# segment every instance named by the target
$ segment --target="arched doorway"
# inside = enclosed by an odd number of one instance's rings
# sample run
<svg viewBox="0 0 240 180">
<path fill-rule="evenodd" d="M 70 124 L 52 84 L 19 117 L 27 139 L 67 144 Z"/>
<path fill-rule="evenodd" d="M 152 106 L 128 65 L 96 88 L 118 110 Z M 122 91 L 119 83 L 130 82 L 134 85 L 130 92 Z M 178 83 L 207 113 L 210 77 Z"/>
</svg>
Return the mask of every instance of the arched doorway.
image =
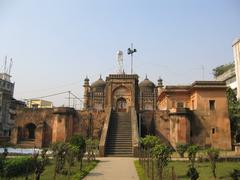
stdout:
<svg viewBox="0 0 240 180">
<path fill-rule="evenodd" d="M 25 128 L 25 133 L 26 131 L 25 137 L 26 139 L 33 140 L 35 139 L 35 135 L 36 125 L 32 123 L 30 123 L 26 125 Z"/>
<path fill-rule="evenodd" d="M 121 97 L 121 99 L 120 97 L 117 101 L 116 108 L 117 106 L 117 112 L 126 112 L 127 110 L 127 103 L 126 99 Z"/>
</svg>

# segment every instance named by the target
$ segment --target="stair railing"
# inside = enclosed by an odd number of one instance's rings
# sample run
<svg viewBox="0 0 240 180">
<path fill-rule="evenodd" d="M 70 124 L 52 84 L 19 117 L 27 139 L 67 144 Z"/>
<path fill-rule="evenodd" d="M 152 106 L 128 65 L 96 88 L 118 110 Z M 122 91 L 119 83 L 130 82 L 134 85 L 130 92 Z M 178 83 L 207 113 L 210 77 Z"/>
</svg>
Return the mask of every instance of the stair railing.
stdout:
<svg viewBox="0 0 240 180">
<path fill-rule="evenodd" d="M 138 126 L 137 115 L 136 111 L 134 107 L 131 107 L 131 120 L 132 136 L 132 146 L 133 156 L 136 157 L 138 156 L 139 139 L 138 130 Z"/>
<path fill-rule="evenodd" d="M 106 115 L 107 113 L 106 117 L 103 127 L 100 140 L 99 145 L 99 155 L 100 157 L 104 157 L 105 155 L 105 151 L 106 141 L 108 133 L 110 118 L 111 118 L 111 114 L 112 110 L 111 107 L 107 107 L 109 108 L 106 108 Z"/>
</svg>

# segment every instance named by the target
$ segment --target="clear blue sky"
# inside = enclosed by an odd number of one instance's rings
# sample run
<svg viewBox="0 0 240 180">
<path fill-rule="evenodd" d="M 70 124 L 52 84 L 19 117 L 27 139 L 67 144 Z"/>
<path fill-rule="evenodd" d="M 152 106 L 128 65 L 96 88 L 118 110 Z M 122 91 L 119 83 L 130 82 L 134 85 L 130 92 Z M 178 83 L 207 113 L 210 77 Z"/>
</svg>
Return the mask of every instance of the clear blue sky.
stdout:
<svg viewBox="0 0 240 180">
<path fill-rule="evenodd" d="M 124 50 L 124 64 L 126 72 L 130 72 L 130 57 L 125 53 L 132 41 L 138 51 L 134 58 L 134 72 L 139 74 L 141 81 L 147 73 L 149 78 L 156 83 L 159 76 L 163 78 L 165 84 L 187 84 L 203 78 L 201 68 L 205 67 L 205 80 L 212 79 L 212 69 L 216 66 L 233 61 L 232 43 L 235 38 L 240 36 L 240 0 L 234 0 L 161 0 L 149 1 L 131 0 L 123 0 L 119 1 L 111 0 L 43 0 L 39 1 L 33 0 L 0 0 L 0 63 L 3 64 L 5 55 L 13 58 L 14 63 L 12 71 L 12 79 L 15 83 L 15 97 L 19 99 L 36 97 L 66 90 L 71 90 L 77 95 L 82 97 L 82 88 L 83 80 L 87 74 L 92 82 L 96 80 L 101 73 L 104 77 L 110 73 L 116 72 L 117 65 L 116 56 L 116 50 Z M 48 99 L 59 105 L 66 104 L 65 95 Z"/>
</svg>

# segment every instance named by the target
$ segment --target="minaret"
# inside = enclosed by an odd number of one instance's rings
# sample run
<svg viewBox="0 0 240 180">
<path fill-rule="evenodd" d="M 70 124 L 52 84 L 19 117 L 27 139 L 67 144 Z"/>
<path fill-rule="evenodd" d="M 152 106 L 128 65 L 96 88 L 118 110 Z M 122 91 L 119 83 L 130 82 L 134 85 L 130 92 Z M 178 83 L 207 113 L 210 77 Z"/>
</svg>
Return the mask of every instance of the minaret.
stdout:
<svg viewBox="0 0 240 180">
<path fill-rule="evenodd" d="M 89 108 L 89 93 L 90 89 L 89 80 L 87 76 L 84 81 L 84 86 L 83 84 L 84 90 L 84 102 L 83 109 L 86 110 Z"/>
<path fill-rule="evenodd" d="M 163 85 L 163 81 L 160 77 L 158 80 L 157 91 L 157 96 L 159 96 L 160 95 L 162 91 L 164 86 Z"/>
</svg>

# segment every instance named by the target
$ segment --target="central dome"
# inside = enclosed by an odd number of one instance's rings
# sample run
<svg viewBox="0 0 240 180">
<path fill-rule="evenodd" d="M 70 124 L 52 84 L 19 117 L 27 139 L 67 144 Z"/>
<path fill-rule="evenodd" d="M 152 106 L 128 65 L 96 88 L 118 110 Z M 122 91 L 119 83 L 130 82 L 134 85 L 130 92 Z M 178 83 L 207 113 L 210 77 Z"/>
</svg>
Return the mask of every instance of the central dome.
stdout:
<svg viewBox="0 0 240 180">
<path fill-rule="evenodd" d="M 142 82 L 141 81 L 139 85 L 140 89 L 142 87 L 147 87 L 154 88 L 155 86 L 155 84 L 146 77 Z"/>
<path fill-rule="evenodd" d="M 98 80 L 93 83 L 92 83 L 91 87 L 94 87 L 92 88 L 97 87 L 104 87 L 106 84 L 106 82 L 100 77 Z"/>
</svg>

